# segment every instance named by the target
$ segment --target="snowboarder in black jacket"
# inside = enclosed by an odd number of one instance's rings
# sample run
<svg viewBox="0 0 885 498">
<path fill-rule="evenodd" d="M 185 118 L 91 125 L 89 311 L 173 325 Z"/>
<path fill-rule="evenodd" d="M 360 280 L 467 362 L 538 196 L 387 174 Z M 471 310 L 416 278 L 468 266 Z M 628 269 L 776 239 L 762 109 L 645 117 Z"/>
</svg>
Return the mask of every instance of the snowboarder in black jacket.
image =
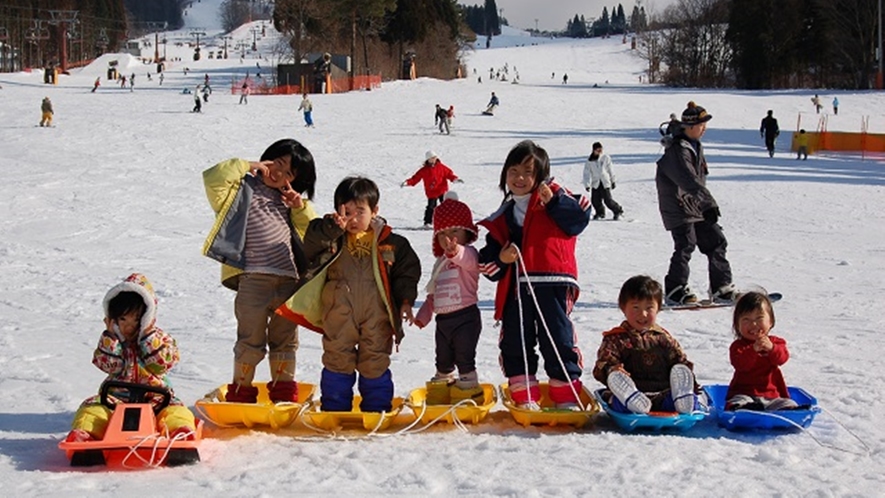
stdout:
<svg viewBox="0 0 885 498">
<path fill-rule="evenodd" d="M 435 117 L 435 124 L 438 125 L 440 133 L 444 133 L 449 134 L 450 132 L 447 119 L 447 111 L 438 104 L 436 104 Z"/>
<path fill-rule="evenodd" d="M 708 258 L 708 268 L 711 298 L 715 301 L 733 301 L 736 295 L 730 264 L 726 257 L 727 241 L 718 220 L 720 216 L 718 204 L 706 186 L 708 168 L 700 140 L 706 129 L 706 123 L 713 117 L 702 107 L 689 102 L 680 122 L 682 126 L 680 132 L 674 137 L 665 136 L 665 153 L 657 162 L 656 183 L 660 211 L 665 229 L 670 232 L 674 243 L 674 248 L 665 282 L 666 301 L 672 305 L 696 303 L 699 299 L 689 287 L 690 259 L 696 248 Z"/>
</svg>

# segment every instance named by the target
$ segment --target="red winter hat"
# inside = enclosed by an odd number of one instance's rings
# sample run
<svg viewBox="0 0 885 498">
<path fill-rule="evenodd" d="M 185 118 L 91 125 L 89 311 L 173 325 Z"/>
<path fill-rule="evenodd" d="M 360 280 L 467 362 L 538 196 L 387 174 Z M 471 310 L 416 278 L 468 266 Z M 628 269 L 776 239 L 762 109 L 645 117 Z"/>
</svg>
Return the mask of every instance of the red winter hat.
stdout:
<svg viewBox="0 0 885 498">
<path fill-rule="evenodd" d="M 471 243 L 477 240 L 478 236 L 478 229 L 473 220 L 470 208 L 464 203 L 458 200 L 457 194 L 453 191 L 449 191 L 440 205 L 436 207 L 433 213 L 433 252 L 434 256 L 439 257 L 443 255 L 443 249 L 439 244 L 437 238 L 438 233 L 449 228 L 462 228 L 467 232 L 468 238 L 467 243 Z"/>
</svg>

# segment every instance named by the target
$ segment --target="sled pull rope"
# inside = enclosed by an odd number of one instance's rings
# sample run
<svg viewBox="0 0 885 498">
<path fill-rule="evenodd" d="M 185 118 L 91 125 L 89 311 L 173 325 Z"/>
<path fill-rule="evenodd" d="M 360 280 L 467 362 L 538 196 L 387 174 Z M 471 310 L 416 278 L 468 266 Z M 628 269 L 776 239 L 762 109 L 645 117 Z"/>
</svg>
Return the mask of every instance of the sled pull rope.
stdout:
<svg viewBox="0 0 885 498">
<path fill-rule="evenodd" d="M 473 399 L 464 399 L 452 405 L 444 412 L 423 426 L 413 429 L 421 420 L 427 409 L 426 403 L 422 405 L 420 412 L 416 414 L 416 420 L 404 428 L 392 433 L 386 434 L 382 433 L 372 434 L 368 435 L 381 438 L 404 435 L 417 434 L 423 432 L 441 420 L 443 420 L 448 414 L 452 414 L 453 423 L 460 431 L 469 433 L 469 429 L 465 425 L 465 424 L 454 415 L 457 408 L 463 406 L 479 406 Z"/>
<path fill-rule="evenodd" d="M 188 432 L 175 435 L 172 439 L 157 433 L 145 436 L 139 440 L 135 445 L 130 447 L 129 451 L 122 461 L 123 467 L 129 469 L 137 469 L 141 467 L 130 466 L 126 464 L 132 456 L 142 462 L 146 466 L 154 468 L 158 468 L 166 459 L 169 453 L 172 449 L 172 443 L 179 441 L 184 440 L 194 432 L 189 430 Z M 148 460 L 138 454 L 137 450 L 141 448 L 146 442 L 153 440 L 150 457 Z M 168 439 L 169 443 L 161 455 L 158 456 L 159 446 L 164 439 Z"/>
<path fill-rule="evenodd" d="M 517 253 L 518 268 L 526 277 L 525 283 L 532 298 L 536 310 L 544 329 L 556 355 L 560 367 L 564 376 L 568 376 L 564 363 L 550 331 L 538 302 L 532 285 L 520 250 L 518 246 L 514 245 Z M 520 311 L 520 327 L 523 349 L 523 354 L 525 365 L 527 379 L 528 377 L 528 370 L 527 353 L 525 343 L 524 324 L 522 314 L 522 306 L 519 289 L 519 271 L 517 271 L 516 279 L 516 286 L 518 303 L 518 307 Z M 575 388 L 573 382 L 568 382 L 569 386 L 581 411 L 586 411 L 587 407 L 583 403 L 579 394 Z"/>
<path fill-rule="evenodd" d="M 529 370 L 524 325 L 523 308 L 522 304 L 519 277 L 521 268 L 525 273 L 525 268 L 522 259 L 521 252 L 517 246 L 513 245 L 517 252 L 517 258 L 518 264 L 516 268 L 514 281 L 515 285 L 515 293 L 517 298 L 519 317 L 520 336 L 522 349 L 526 386 L 529 403 L 533 402 L 531 391 L 531 384 Z M 527 284 L 530 286 L 527 278 Z"/>
<path fill-rule="evenodd" d="M 856 440 L 857 440 L 866 451 L 864 452 L 858 452 L 843 448 L 823 442 L 810 431 L 801 425 L 790 419 L 782 416 L 776 413 L 743 409 L 735 410 L 735 412 L 746 412 L 773 418 L 786 423 L 798 429 L 810 437 L 821 447 L 859 456 L 869 456 L 871 452 L 870 447 L 855 433 L 849 429 L 843 424 L 828 410 L 822 407 L 818 407 L 823 411 L 827 413 L 838 425 L 852 436 Z"/>
</svg>

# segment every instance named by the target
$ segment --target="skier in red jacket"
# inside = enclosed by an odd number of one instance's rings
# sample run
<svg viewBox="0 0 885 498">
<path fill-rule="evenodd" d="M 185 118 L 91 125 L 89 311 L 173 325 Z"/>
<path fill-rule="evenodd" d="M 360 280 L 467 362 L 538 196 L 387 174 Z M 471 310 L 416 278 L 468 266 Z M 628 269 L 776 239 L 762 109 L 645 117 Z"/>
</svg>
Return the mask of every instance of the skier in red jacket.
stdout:
<svg viewBox="0 0 885 498">
<path fill-rule="evenodd" d="M 402 183 L 401 187 L 417 185 L 420 181 L 424 182 L 425 193 L 428 199 L 427 205 L 424 215 L 424 224 L 426 228 L 431 228 L 433 211 L 449 189 L 448 182 L 463 183 L 452 171 L 449 167 L 442 163 L 434 152 L 429 150 L 425 155 L 425 161 L 420 169 L 411 177 Z"/>
</svg>

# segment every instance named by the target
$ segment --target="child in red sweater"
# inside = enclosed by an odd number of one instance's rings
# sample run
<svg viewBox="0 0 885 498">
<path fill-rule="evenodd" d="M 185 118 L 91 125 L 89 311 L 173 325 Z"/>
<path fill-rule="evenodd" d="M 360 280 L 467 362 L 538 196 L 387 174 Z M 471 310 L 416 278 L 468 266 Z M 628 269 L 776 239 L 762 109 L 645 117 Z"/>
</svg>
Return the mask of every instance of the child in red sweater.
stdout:
<svg viewBox="0 0 885 498">
<path fill-rule="evenodd" d="M 737 302 L 734 310 L 733 327 L 736 339 L 730 346 L 730 360 L 735 370 L 727 395 L 727 410 L 745 409 L 771 411 L 796 408 L 798 404 L 790 398 L 784 378 L 779 367 L 787 362 L 789 355 L 785 339 L 768 334 L 776 322 L 771 302 L 766 294 L 761 292 L 749 292 L 742 295 Z"/>
<path fill-rule="evenodd" d="M 414 186 L 423 181 L 426 196 L 428 200 L 424 215 L 424 222 L 425 228 L 432 228 L 432 222 L 433 212 L 438 203 L 442 202 L 444 194 L 449 190 L 448 182 L 463 183 L 453 172 L 449 167 L 444 164 L 433 151 L 428 150 L 425 155 L 425 161 L 420 169 L 411 177 L 403 182 L 400 187 Z"/>
</svg>

